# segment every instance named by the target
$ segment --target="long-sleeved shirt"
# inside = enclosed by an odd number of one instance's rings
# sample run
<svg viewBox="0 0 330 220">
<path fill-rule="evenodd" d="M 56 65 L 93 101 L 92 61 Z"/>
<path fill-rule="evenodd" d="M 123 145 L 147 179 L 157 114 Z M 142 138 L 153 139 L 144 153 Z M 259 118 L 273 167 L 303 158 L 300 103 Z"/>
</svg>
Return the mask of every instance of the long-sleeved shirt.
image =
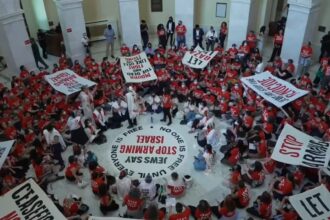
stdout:
<svg viewBox="0 0 330 220">
<path fill-rule="evenodd" d="M 115 31 L 112 29 L 106 28 L 104 32 L 104 37 L 106 38 L 107 42 L 112 43 L 114 41 L 115 35 Z"/>
</svg>

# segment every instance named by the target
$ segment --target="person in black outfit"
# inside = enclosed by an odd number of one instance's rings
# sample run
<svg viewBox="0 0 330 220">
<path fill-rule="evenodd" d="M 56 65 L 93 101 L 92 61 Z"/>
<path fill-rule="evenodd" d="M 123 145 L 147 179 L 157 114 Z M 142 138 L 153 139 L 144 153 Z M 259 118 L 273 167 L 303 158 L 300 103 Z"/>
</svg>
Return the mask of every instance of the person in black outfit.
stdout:
<svg viewBox="0 0 330 220">
<path fill-rule="evenodd" d="M 204 49 L 202 44 L 203 40 L 204 33 L 203 28 L 202 30 L 198 24 L 197 24 L 194 29 L 193 32 L 194 47 L 196 47 L 198 45 L 203 49 Z"/>
<path fill-rule="evenodd" d="M 144 51 L 146 47 L 148 42 L 149 42 L 148 27 L 145 20 L 141 20 L 140 28 L 142 41 L 143 43 L 143 49 Z"/>
<path fill-rule="evenodd" d="M 31 38 L 31 45 L 33 53 L 35 59 L 36 65 L 38 68 L 39 69 L 40 69 L 38 61 L 39 62 L 43 64 L 45 69 L 48 69 L 48 66 L 43 59 L 42 59 L 40 54 L 38 44 L 37 46 L 36 42 L 34 38 Z"/>
<path fill-rule="evenodd" d="M 166 25 L 167 34 L 167 38 L 166 45 L 167 45 L 169 38 L 170 40 L 170 46 L 173 46 L 174 45 L 174 41 L 173 37 L 175 30 L 175 21 L 174 23 L 173 18 L 174 17 L 170 16 L 168 21 Z"/>
<path fill-rule="evenodd" d="M 38 39 L 39 44 L 42 49 L 43 58 L 46 59 L 47 59 L 46 44 L 46 36 L 44 32 L 40 29 L 38 29 L 37 37 Z"/>
<path fill-rule="evenodd" d="M 328 55 L 329 53 L 330 55 L 330 30 L 327 34 L 322 37 L 321 44 L 321 53 L 319 58 L 319 62 L 324 55 L 326 51 Z"/>
</svg>

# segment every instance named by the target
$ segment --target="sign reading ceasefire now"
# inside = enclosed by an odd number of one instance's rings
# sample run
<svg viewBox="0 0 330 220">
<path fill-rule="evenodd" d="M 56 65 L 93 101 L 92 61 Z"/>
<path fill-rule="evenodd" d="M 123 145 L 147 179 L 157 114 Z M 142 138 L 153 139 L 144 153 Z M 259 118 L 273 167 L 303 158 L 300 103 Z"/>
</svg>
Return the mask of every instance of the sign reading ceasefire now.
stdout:
<svg viewBox="0 0 330 220">
<path fill-rule="evenodd" d="M 153 177 L 162 177 L 170 174 L 179 168 L 184 162 L 187 156 L 187 149 L 186 144 L 182 136 L 171 128 L 164 126 L 159 126 L 155 125 L 153 129 L 141 126 L 128 130 L 119 135 L 114 141 L 111 146 L 111 152 L 110 156 L 112 165 L 119 171 L 126 170 L 128 175 L 137 178 L 144 178 L 149 174 Z"/>
</svg>

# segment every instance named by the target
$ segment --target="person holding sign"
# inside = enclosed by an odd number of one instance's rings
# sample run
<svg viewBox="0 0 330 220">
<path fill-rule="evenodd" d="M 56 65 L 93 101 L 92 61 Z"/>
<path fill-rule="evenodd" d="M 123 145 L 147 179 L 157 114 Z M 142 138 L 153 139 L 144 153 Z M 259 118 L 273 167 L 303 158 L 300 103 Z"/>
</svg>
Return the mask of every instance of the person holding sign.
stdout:
<svg viewBox="0 0 330 220">
<path fill-rule="evenodd" d="M 175 29 L 177 38 L 177 47 L 178 47 L 183 44 L 185 45 L 186 43 L 185 35 L 187 31 L 186 26 L 182 24 L 182 21 L 180 20 L 179 19 L 178 24 Z"/>
</svg>

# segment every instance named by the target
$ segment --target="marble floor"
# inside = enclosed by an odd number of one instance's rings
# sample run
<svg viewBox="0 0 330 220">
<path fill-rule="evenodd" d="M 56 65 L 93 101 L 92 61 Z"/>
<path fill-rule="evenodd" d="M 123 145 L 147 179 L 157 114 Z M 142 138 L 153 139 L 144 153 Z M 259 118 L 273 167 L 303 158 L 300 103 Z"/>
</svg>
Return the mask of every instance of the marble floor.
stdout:
<svg viewBox="0 0 330 220">
<path fill-rule="evenodd" d="M 192 176 L 193 184 L 191 188 L 187 190 L 186 195 L 177 200 L 187 205 L 192 205 L 196 206 L 199 200 L 206 199 L 212 205 L 218 205 L 217 201 L 222 201 L 225 195 L 227 195 L 230 191 L 228 180 L 229 176 L 229 168 L 219 163 L 219 159 L 223 156 L 218 150 L 218 160 L 211 174 L 207 175 L 203 172 L 198 172 L 193 169 L 193 157 L 197 155 L 200 149 L 197 144 L 195 134 L 188 134 L 189 129 L 188 126 L 179 123 L 183 115 L 179 113 L 172 123 L 171 128 L 180 134 L 185 140 L 188 151 L 187 157 L 177 171 L 182 176 L 187 174 Z M 95 216 L 103 216 L 99 210 L 99 203 L 98 199 L 92 192 L 90 184 L 90 177 L 87 169 L 83 169 L 84 178 L 89 184 L 86 188 L 82 189 L 71 183 L 65 180 L 60 180 L 49 185 L 49 191 L 57 196 L 60 201 L 71 194 L 75 194 L 81 196 L 83 200 L 90 208 L 90 213 Z M 115 175 L 119 174 L 110 162 L 111 147 L 111 143 L 115 140 L 116 136 L 125 131 L 128 124 L 126 121 L 121 129 L 109 130 L 105 132 L 108 142 L 101 145 L 92 144 L 88 148 L 94 152 L 98 157 L 100 164 L 105 167 L 109 174 Z M 100 62 L 105 53 L 105 42 L 100 41 L 93 44 L 92 51 L 92 55 Z M 265 184 L 259 188 L 251 190 L 251 205 L 256 197 L 269 188 L 269 183 L 273 177 L 267 176 Z M 216 127 L 219 131 L 220 135 L 220 144 L 225 144 L 224 138 L 222 134 L 230 125 L 225 121 L 216 119 Z M 271 39 L 266 39 L 263 54 L 264 59 L 268 61 L 272 48 Z M 150 115 L 139 115 L 138 122 L 139 125 L 148 126 L 151 124 Z M 0 81 L 10 86 L 8 73 L 5 70 L 0 73 Z M 160 121 L 163 113 L 153 116 L 153 123 L 166 125 Z M 121 207 L 120 210 L 109 214 L 108 216 L 116 216 L 124 214 L 125 208 Z M 73 154 L 70 146 L 63 154 L 63 158 L 67 161 L 68 156 Z M 50 56 L 46 61 L 51 66 L 58 58 Z M 240 217 L 237 219 L 247 219 L 246 214 L 244 210 L 240 210 Z M 119 43 L 115 43 L 115 55 L 119 57 Z M 243 165 L 243 170 L 247 170 L 248 166 L 253 161 L 247 160 L 245 165 Z M 164 184 L 164 178 L 159 178 L 155 181 Z M 155 36 L 151 38 L 153 45 L 157 45 Z M 30 168 L 29 175 L 31 176 L 35 175 Z M 115 199 L 118 204 L 122 204 L 115 195 Z M 276 203 L 272 206 L 275 210 Z"/>
</svg>

